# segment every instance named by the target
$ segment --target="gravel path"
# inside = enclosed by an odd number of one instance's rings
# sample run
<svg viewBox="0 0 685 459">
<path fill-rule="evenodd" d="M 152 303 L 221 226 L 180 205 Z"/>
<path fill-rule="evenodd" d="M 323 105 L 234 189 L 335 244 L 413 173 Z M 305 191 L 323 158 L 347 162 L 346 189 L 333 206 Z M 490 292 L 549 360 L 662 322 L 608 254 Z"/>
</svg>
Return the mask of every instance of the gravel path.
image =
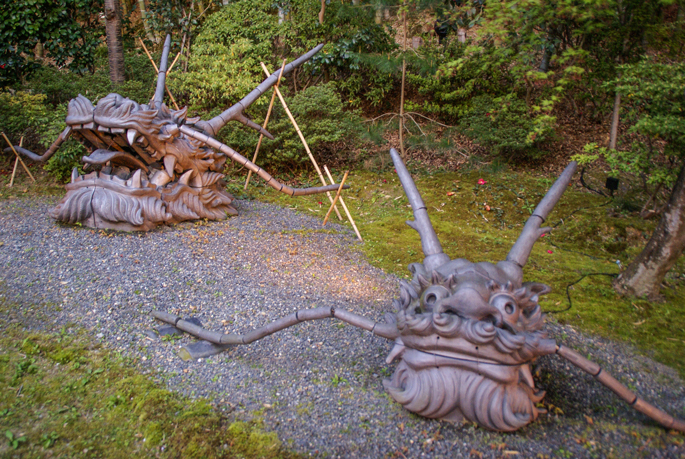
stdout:
<svg viewBox="0 0 685 459">
<path fill-rule="evenodd" d="M 201 319 L 207 329 L 244 332 L 299 309 L 325 306 L 344 308 L 378 321 L 391 307 L 392 298 L 398 293 L 397 279 L 367 264 L 351 232 L 335 225 L 322 232 L 320 220 L 268 204 L 238 200 L 239 216 L 224 222 L 186 223 L 145 234 L 114 233 L 58 225 L 45 214 L 55 199 L 15 199 L 0 202 L 0 296 L 19 307 L 0 322 L 20 321 L 28 327 L 53 330 L 71 322 L 87 328 L 95 338 L 137 361 L 140 368 L 170 388 L 192 396 L 209 396 L 218 408 L 242 419 L 261 417 L 267 429 L 276 431 L 286 447 L 307 455 L 355 457 L 685 457 L 685 437 L 669 434 L 626 406 L 594 380 L 554 356 L 540 359 L 537 383 L 549 392 L 544 400 L 550 411 L 530 426 L 512 434 L 491 433 L 471 424 L 457 425 L 421 418 L 404 410 L 386 395 L 381 383 L 395 368 L 384 361 L 392 344 L 369 333 L 330 319 L 301 324 L 248 346 L 236 348 L 204 360 L 184 362 L 175 355 L 180 346 L 193 340 L 187 336 L 175 342 L 152 340 L 143 333 L 156 325 L 148 313 L 154 308 Z M 637 354 L 630 346 L 580 334 L 569 327 L 549 324 L 553 337 L 590 356 L 640 395 L 674 415 L 685 417 L 685 385 L 673 370 Z"/>
</svg>

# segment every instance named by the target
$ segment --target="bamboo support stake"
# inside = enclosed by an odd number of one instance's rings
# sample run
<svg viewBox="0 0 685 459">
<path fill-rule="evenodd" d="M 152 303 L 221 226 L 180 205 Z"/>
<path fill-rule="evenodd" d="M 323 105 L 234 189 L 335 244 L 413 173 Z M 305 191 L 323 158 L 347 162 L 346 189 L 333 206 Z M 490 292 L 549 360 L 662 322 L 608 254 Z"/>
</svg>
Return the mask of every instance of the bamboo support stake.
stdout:
<svg viewBox="0 0 685 459">
<path fill-rule="evenodd" d="M 11 179 L 9 186 L 10 188 L 13 187 L 13 184 L 17 169 L 18 169 L 19 163 L 19 158 L 18 155 L 15 159 L 15 161 L 12 174 Z M 23 141 L 24 137 L 23 136 L 20 138 L 20 142 L 19 146 L 22 147 L 23 145 Z"/>
<path fill-rule="evenodd" d="M 363 242 L 363 239 L 350 213 L 341 195 L 340 202 L 345 212 L 347 217 L 353 228 L 359 240 Z M 324 171 L 326 172 L 327 176 L 332 184 L 335 184 L 332 176 L 326 165 L 324 165 Z"/>
<path fill-rule="evenodd" d="M 143 40 L 139 38 L 140 43 L 148 57 L 154 68 L 156 73 L 159 73 L 159 70 L 151 55 L 144 44 Z M 173 96 L 168 88 L 165 82 L 165 87 L 166 91 L 172 102 L 176 110 L 180 110 Z M 175 59 L 174 62 L 175 64 Z M 168 70 L 167 73 L 168 75 Z"/>
<path fill-rule="evenodd" d="M 179 52 L 172 63 L 168 70 L 167 69 L 166 75 L 168 76 L 175 64 L 179 58 L 181 54 L 180 52 Z"/>
<path fill-rule="evenodd" d="M 275 91 L 284 109 L 300 138 L 310 159 L 314 165 L 315 169 L 319 176 L 321 181 L 324 186 L 327 184 L 320 169 L 317 164 L 301 131 L 298 125 L 288 107 L 279 89 L 276 86 Z M 333 198 L 328 191 L 327 195 L 340 221 L 342 221 L 342 216 L 333 202 Z M 260 63 L 267 76 L 271 76 L 266 66 L 262 63 Z"/>
<path fill-rule="evenodd" d="M 12 144 L 7 137 L 3 131 L 2 134 L 3 137 L 10 147 L 16 156 L 15 165 L 15 172 L 18 165 L 16 165 L 17 161 L 20 162 L 24 169 L 34 183 L 36 181 L 26 165 L 23 161 L 18 153 Z M 15 175 L 14 171 L 11 180 L 10 187 L 14 186 L 13 185 L 13 181 Z M 23 136 L 22 139 L 23 141 Z"/>
<path fill-rule="evenodd" d="M 266 130 L 275 100 L 276 95 L 276 91 L 274 89 L 272 96 L 266 116 L 263 125 L 263 129 Z M 257 156 L 264 136 L 260 134 L 254 155 L 252 161 L 254 163 L 256 163 Z M 278 88 L 283 74 L 284 68 L 286 64 L 286 59 L 284 59 L 279 77 L 275 85 L 275 88 Z M 249 170 L 244 187 L 246 191 L 253 171 Z"/>
<path fill-rule="evenodd" d="M 342 188 L 347 178 L 349 171 L 346 171 L 341 182 L 335 197 L 330 208 L 329 209 L 325 217 L 323 222 L 323 226 L 325 226 L 327 222 L 331 212 L 335 206 L 335 205 L 340 198 L 341 196 Z"/>
</svg>

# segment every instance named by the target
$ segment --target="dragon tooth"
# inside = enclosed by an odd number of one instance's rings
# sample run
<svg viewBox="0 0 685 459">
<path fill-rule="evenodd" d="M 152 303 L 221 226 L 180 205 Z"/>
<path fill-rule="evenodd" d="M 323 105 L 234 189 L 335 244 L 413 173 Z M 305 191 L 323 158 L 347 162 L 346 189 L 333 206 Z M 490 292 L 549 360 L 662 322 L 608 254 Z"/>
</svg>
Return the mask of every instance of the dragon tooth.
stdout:
<svg viewBox="0 0 685 459">
<path fill-rule="evenodd" d="M 190 182 L 190 186 L 194 188 L 201 188 L 203 185 L 202 178 L 202 174 L 198 174 L 194 176 Z"/>
<path fill-rule="evenodd" d="M 169 177 L 173 179 L 174 174 L 174 170 L 176 163 L 176 157 L 172 155 L 166 155 L 164 158 L 164 166 Z"/>
<path fill-rule="evenodd" d="M 193 169 L 186 171 L 179 179 L 178 183 L 181 184 L 186 185 L 188 186 L 192 175 L 193 173 Z"/>
<path fill-rule="evenodd" d="M 79 177 L 78 171 L 76 167 L 75 166 L 72 170 L 71 175 L 71 183 L 74 183 Z"/>
<path fill-rule="evenodd" d="M 129 144 L 129 145 L 133 145 L 137 139 L 138 132 L 134 129 L 128 129 L 126 133 L 126 137 Z"/>
<path fill-rule="evenodd" d="M 130 186 L 133 188 L 142 188 L 141 177 L 142 172 L 141 169 L 139 169 L 135 171 L 130 180 Z"/>
<path fill-rule="evenodd" d="M 169 183 L 171 179 L 169 177 L 166 172 L 160 170 L 156 170 L 152 175 L 150 178 L 150 182 L 156 186 L 164 186 L 168 183 Z"/>
<path fill-rule="evenodd" d="M 524 382 L 529 386 L 534 389 L 535 388 L 534 383 L 529 364 L 525 364 L 520 367 L 519 372 L 519 380 Z"/>
</svg>

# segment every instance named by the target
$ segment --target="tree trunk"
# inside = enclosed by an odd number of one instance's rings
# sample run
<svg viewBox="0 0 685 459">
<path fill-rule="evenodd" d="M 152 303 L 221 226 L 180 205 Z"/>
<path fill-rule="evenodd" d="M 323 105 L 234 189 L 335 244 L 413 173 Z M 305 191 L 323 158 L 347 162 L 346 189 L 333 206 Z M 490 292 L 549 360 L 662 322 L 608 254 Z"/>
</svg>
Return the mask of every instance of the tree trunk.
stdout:
<svg viewBox="0 0 685 459">
<path fill-rule="evenodd" d="M 119 6 L 119 0 L 105 0 L 106 37 L 108 51 L 109 65 L 109 71 L 110 79 L 113 84 L 119 84 L 125 82 L 124 61 L 123 49 L 121 35 L 121 20 Z"/>
<path fill-rule="evenodd" d="M 614 282 L 614 287 L 620 294 L 627 294 L 654 299 L 658 299 L 661 284 L 665 276 L 685 250 L 685 162 L 681 168 L 680 172 L 668 202 L 657 227 L 645 248 L 628 267 Z"/>
<path fill-rule="evenodd" d="M 619 117 L 621 98 L 620 93 L 616 92 L 611 125 L 610 135 L 609 150 L 616 150 L 617 137 L 618 133 Z"/>
</svg>

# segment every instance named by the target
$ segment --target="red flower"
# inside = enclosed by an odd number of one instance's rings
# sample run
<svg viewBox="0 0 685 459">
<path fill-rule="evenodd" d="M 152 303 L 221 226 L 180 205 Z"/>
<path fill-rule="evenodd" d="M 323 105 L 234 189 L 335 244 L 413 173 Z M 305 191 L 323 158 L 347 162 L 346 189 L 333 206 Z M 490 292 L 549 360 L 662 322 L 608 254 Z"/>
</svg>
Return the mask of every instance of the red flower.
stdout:
<svg viewBox="0 0 685 459">
<path fill-rule="evenodd" d="M 0 67 L 0 69 L 4 69 L 6 65 L 7 64 L 1 64 Z"/>
<path fill-rule="evenodd" d="M 487 181 L 481 178 L 479 178 L 477 184 L 479 185 L 483 185 L 487 183 Z"/>
<path fill-rule="evenodd" d="M 553 251 L 551 250 L 547 250 L 547 253 L 552 254 L 553 254 Z"/>
<path fill-rule="evenodd" d="M 484 115 L 487 117 L 491 116 L 490 115 L 490 113 L 488 112 Z"/>
<path fill-rule="evenodd" d="M 540 236 L 541 238 L 546 236 L 546 233 L 542 233 Z"/>
<path fill-rule="evenodd" d="M 320 205 L 324 204 L 320 201 L 317 203 Z"/>
<path fill-rule="evenodd" d="M 387 180 L 385 179 L 383 179 L 383 183 L 387 183 Z"/>
</svg>

